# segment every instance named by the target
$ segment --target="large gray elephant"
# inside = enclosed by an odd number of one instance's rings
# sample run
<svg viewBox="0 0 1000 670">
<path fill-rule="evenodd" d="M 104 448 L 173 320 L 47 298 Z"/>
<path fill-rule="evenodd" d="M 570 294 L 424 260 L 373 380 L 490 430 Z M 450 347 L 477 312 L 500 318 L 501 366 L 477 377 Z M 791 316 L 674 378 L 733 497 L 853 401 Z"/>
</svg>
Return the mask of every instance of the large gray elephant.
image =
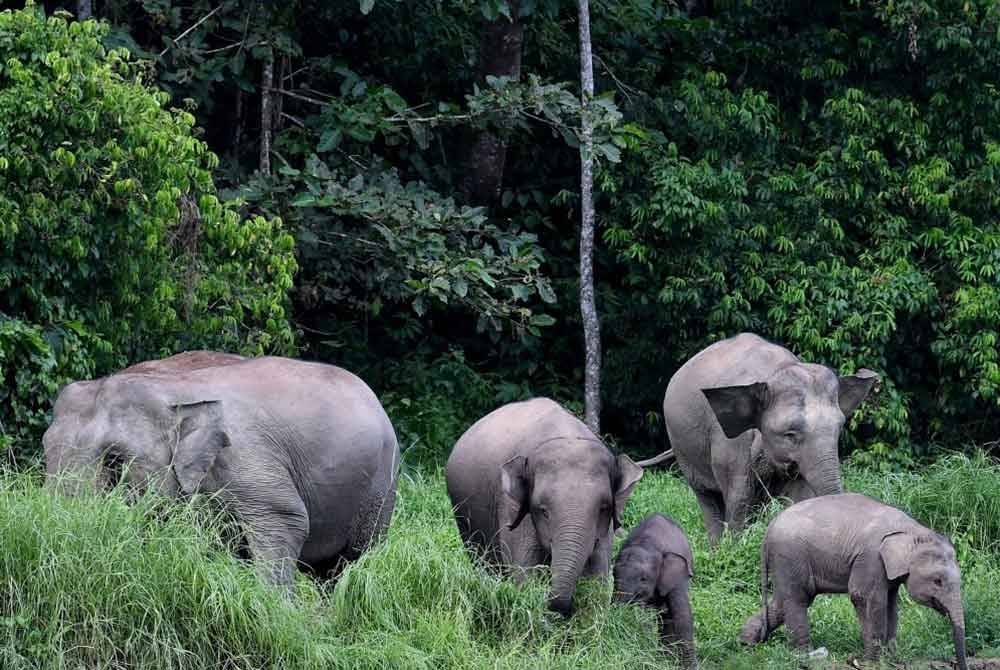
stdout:
<svg viewBox="0 0 1000 670">
<path fill-rule="evenodd" d="M 460 437 L 451 454 L 446 467 L 447 488 L 454 508 L 458 529 L 468 549 L 494 565 L 524 568 L 550 563 L 552 572 L 549 608 L 566 616 L 570 615 L 577 581 L 582 576 L 608 576 L 613 529 L 618 529 L 624 505 L 643 472 L 624 453 L 616 457 L 583 423 L 551 399 L 537 398 L 505 405 L 479 420 Z"/>
<path fill-rule="evenodd" d="M 883 648 L 894 646 L 897 632 L 899 587 L 904 583 L 911 598 L 947 617 L 951 625 L 959 670 L 966 669 L 965 632 L 960 573 L 954 549 L 947 538 L 927 528 L 899 510 L 860 494 L 841 494 L 811 499 L 788 507 L 770 522 L 761 551 L 762 609 L 745 623 L 740 640 L 750 644 L 764 641 L 784 622 L 792 646 L 806 650 L 811 646 L 807 610 L 818 593 L 849 593 L 860 623 L 866 658 L 876 660 Z M 766 600 L 769 577 L 775 590 L 772 601 Z"/>
<path fill-rule="evenodd" d="M 292 583 L 296 561 L 321 572 L 337 568 L 343 560 L 354 559 L 385 533 L 394 507 L 399 450 L 393 427 L 375 395 L 360 378 L 338 367 L 277 357 L 248 358 L 213 352 L 189 352 L 158 361 L 148 361 L 101 379 L 68 384 L 56 400 L 53 421 L 43 437 L 48 486 L 72 494 L 123 483 L 140 490 L 153 489 L 170 496 L 213 492 L 234 511 L 245 533 L 247 545 L 268 582 L 285 585 Z"/>
<path fill-rule="evenodd" d="M 673 455 L 697 497 L 711 544 L 720 539 L 724 522 L 733 531 L 743 530 L 750 510 L 771 496 L 786 496 L 795 501 L 842 491 L 838 443 L 842 427 L 879 379 L 873 371 L 862 369 L 855 375 L 839 377 L 828 367 L 803 362 L 786 349 L 746 332 L 711 345 L 691 358 L 674 374 L 667 387 L 663 405 L 666 426 L 672 449 L 656 458 L 638 462 L 642 466 L 650 466 Z"/>
</svg>

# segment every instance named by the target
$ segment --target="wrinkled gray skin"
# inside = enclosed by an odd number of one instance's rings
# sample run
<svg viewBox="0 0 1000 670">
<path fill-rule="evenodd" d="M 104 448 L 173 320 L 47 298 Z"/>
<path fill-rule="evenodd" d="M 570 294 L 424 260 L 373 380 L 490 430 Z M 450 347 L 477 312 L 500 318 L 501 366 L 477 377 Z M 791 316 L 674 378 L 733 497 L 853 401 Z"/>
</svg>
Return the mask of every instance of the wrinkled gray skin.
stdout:
<svg viewBox="0 0 1000 670">
<path fill-rule="evenodd" d="M 802 501 L 781 512 L 769 525 L 761 551 L 762 601 L 766 602 L 768 575 L 773 585 L 774 597 L 744 624 L 740 640 L 750 644 L 763 641 L 784 622 L 791 644 L 806 651 L 810 645 L 807 609 L 818 593 L 849 593 L 860 623 L 866 658 L 876 660 L 883 648 L 894 648 L 898 621 L 898 589 L 904 583 L 912 599 L 944 615 L 951 623 L 959 670 L 966 670 L 965 633 L 960 574 L 953 547 L 947 538 L 925 527 L 901 511 L 863 495 L 847 493 Z"/>
<path fill-rule="evenodd" d="M 570 616 L 577 579 L 588 576 L 608 576 L 613 528 L 619 528 L 622 509 L 643 471 L 623 454 L 616 456 L 580 421 L 552 400 L 538 398 L 504 405 L 476 422 L 456 443 L 446 466 L 447 488 L 454 508 L 458 529 L 468 549 L 494 565 L 512 567 L 516 578 L 523 578 L 523 569 L 542 564 L 551 564 L 550 609 Z"/>
<path fill-rule="evenodd" d="M 661 642 L 670 648 L 679 647 L 681 660 L 687 668 L 697 668 L 693 630 L 693 620 L 689 596 L 689 583 L 694 574 L 692 552 L 684 531 L 672 520 L 661 514 L 653 514 L 646 517 L 629 535 L 625 541 L 614 564 L 615 599 L 620 602 L 642 603 L 659 611 Z"/>
<path fill-rule="evenodd" d="M 69 494 L 113 486 L 122 478 L 134 490 L 154 489 L 169 496 L 214 493 L 235 512 L 245 532 L 247 544 L 267 582 L 290 586 L 297 561 L 320 572 L 337 568 L 342 560 L 352 560 L 383 535 L 393 512 L 399 450 L 391 423 L 373 392 L 355 375 L 333 366 L 275 357 L 250 359 L 212 352 L 189 352 L 159 361 L 142 363 L 105 378 L 68 384 L 57 397 L 53 421 L 43 438 L 48 486 Z"/>
<path fill-rule="evenodd" d="M 842 491 L 837 442 L 846 419 L 854 412 L 878 380 L 876 373 L 863 369 L 853 376 L 839 377 L 826 366 L 802 362 L 788 350 L 747 332 L 711 345 L 687 361 L 670 380 L 664 399 L 665 422 L 674 456 L 699 502 L 711 544 L 717 543 L 726 524 L 734 532 L 744 529 L 750 509 L 770 497 L 786 496 L 795 501 Z M 650 465 L 663 458 L 663 454 L 642 464 Z"/>
</svg>

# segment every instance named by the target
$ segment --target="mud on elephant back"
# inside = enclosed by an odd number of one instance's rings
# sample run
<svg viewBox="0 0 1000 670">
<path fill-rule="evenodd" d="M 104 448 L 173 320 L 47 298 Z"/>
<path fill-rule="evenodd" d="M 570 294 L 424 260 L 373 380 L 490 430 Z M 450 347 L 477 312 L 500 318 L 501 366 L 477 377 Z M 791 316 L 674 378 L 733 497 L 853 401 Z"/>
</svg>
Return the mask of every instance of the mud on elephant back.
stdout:
<svg viewBox="0 0 1000 670">
<path fill-rule="evenodd" d="M 360 378 L 338 367 L 277 357 L 247 358 L 224 353 L 197 351 L 139 364 L 102 379 L 75 382 L 62 389 L 56 401 L 53 421 L 43 437 L 48 487 L 67 494 L 99 490 L 122 483 L 141 491 L 154 490 L 172 497 L 200 493 L 216 494 L 238 518 L 252 556 L 267 582 L 289 586 L 297 563 L 323 573 L 354 559 L 385 534 L 394 508 L 399 450 L 393 427 L 374 393 Z"/>
</svg>

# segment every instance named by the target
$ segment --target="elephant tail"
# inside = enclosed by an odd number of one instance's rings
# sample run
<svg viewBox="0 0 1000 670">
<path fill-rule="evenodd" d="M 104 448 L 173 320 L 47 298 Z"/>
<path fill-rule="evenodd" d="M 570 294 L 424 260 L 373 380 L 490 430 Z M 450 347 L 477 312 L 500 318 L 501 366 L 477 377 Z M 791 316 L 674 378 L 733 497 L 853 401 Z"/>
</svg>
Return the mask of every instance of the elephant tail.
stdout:
<svg viewBox="0 0 1000 670">
<path fill-rule="evenodd" d="M 767 546 L 767 538 L 765 534 L 764 541 L 761 546 L 761 563 L 760 584 L 763 618 L 763 629 L 762 634 L 763 640 L 766 640 L 769 629 L 768 600 L 768 558 L 769 554 Z"/>
<path fill-rule="evenodd" d="M 648 467 L 658 465 L 662 463 L 672 461 L 675 457 L 672 449 L 669 449 L 652 458 L 636 462 L 636 465 L 643 467 Z"/>
</svg>

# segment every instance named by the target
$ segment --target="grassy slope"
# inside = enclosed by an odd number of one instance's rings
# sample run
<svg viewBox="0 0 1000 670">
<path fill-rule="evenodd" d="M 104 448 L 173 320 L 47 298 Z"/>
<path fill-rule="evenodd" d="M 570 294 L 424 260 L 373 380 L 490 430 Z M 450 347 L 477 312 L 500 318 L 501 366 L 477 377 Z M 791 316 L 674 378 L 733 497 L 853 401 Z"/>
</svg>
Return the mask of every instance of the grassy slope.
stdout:
<svg viewBox="0 0 1000 670">
<path fill-rule="evenodd" d="M 29 477 L 10 478 L 0 483 L 0 667 L 7 668 L 262 668 L 664 668 L 667 663 L 657 647 L 652 614 L 635 606 L 608 606 L 610 586 L 588 581 L 578 592 L 579 613 L 567 624 L 544 610 L 544 576 L 520 589 L 473 566 L 463 551 L 452 520 L 440 470 L 429 468 L 404 474 L 390 539 L 350 568 L 334 589 L 302 577 L 292 603 L 257 582 L 249 566 L 230 557 L 208 512 L 147 499 L 129 508 L 116 498 L 69 501 L 50 497 Z M 848 473 L 847 486 L 899 505 L 954 538 L 963 564 L 970 648 L 984 654 L 1000 647 L 1000 468 L 983 460 L 953 457 L 918 476 Z M 648 472 L 627 508 L 627 527 L 654 510 L 670 514 L 688 530 L 695 550 L 696 575 L 693 593 L 697 641 L 704 668 L 796 667 L 780 636 L 764 647 L 749 652 L 734 642 L 742 622 L 758 605 L 758 549 L 764 522 L 710 554 L 693 497 L 682 481 L 666 473 Z M 826 646 L 838 660 L 860 650 L 858 626 L 846 596 L 820 598 L 811 610 L 814 644 Z M 901 608 L 900 658 L 946 657 L 951 654 L 948 626 L 937 614 L 906 601 Z"/>
</svg>

